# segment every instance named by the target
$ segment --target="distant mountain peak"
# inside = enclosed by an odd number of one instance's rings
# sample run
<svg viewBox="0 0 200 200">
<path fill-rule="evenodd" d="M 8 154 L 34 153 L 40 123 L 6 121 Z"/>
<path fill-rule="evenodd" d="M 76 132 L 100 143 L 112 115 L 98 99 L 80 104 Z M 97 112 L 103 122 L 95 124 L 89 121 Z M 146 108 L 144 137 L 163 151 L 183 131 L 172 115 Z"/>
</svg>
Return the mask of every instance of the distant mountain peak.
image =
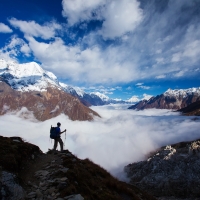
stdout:
<svg viewBox="0 0 200 200">
<path fill-rule="evenodd" d="M 164 96 L 185 96 L 190 95 L 194 93 L 196 93 L 200 94 L 200 87 L 195 88 L 194 86 L 193 88 L 183 89 L 175 89 L 173 90 L 169 88 L 165 93 L 164 91 Z"/>
<path fill-rule="evenodd" d="M 168 109 L 177 110 L 186 107 L 192 103 L 193 103 L 200 100 L 200 87 L 196 88 L 182 89 L 174 89 L 176 90 L 169 89 L 164 93 L 155 97 L 151 97 L 148 101 L 146 100 L 141 101 L 137 103 L 137 104 L 130 107 L 129 109 L 139 109 L 139 110 L 151 108 L 164 109 Z"/>
<path fill-rule="evenodd" d="M 33 62 L 21 64 L 16 63 L 12 61 L 6 61 L 2 59 L 0 59 L 0 75 L 3 79 L 6 82 L 14 89 L 20 91 L 43 91 L 47 89 L 47 88 L 51 86 L 55 86 L 59 87 L 57 78 L 53 73 L 43 70 L 41 66 L 35 62 Z"/>
<path fill-rule="evenodd" d="M 104 101 L 109 101 L 110 98 L 104 94 L 99 92 L 93 92 L 89 94 L 93 94 L 99 97 Z"/>
</svg>

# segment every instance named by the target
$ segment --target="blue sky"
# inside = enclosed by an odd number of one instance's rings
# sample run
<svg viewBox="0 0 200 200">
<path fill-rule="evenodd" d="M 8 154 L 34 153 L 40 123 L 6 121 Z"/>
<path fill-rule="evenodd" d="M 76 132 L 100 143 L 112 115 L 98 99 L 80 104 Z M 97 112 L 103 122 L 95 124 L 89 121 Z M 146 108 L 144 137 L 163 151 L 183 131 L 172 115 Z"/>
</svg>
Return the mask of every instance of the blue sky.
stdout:
<svg viewBox="0 0 200 200">
<path fill-rule="evenodd" d="M 39 63 L 45 69 L 54 73 L 61 81 L 73 86 L 82 87 L 86 92 L 99 91 L 107 95 L 112 98 L 119 98 L 126 99 L 135 96 L 141 99 L 148 95 L 154 95 L 161 94 L 169 88 L 174 89 L 183 89 L 200 86 L 200 0 L 194 0 L 88 0 L 27 0 L 17 0 L 13 1 L 9 0 L 1 0 L 0 25 L 0 57 L 9 60 L 14 60 L 20 63 L 35 61 Z"/>
</svg>

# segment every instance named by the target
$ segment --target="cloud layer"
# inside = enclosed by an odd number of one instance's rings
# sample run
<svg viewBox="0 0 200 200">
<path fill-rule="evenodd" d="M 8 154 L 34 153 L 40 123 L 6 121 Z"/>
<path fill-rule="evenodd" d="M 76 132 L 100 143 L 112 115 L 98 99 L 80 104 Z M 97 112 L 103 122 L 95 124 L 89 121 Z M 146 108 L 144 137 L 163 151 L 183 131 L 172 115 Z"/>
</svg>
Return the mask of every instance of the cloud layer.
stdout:
<svg viewBox="0 0 200 200">
<path fill-rule="evenodd" d="M 20 116 L 10 115 L 1 116 L 0 125 L 3 128 L 1 133 L 5 136 L 11 136 L 18 135 L 35 144 L 40 146 L 41 149 L 46 152 L 48 148 L 54 147 L 49 138 L 49 130 L 51 125 L 56 125 L 57 121 L 61 122 L 61 130 L 67 129 L 66 140 L 64 135 L 61 136 L 65 143 L 65 147 L 80 158 L 89 158 L 102 166 L 114 174 L 116 174 L 123 170 L 124 166 L 130 163 L 142 160 L 149 152 L 161 146 L 178 142 L 196 139 L 200 137 L 199 130 L 199 121 L 193 121 L 191 117 L 178 116 L 180 114 L 164 110 L 151 110 L 139 111 L 125 110 L 126 106 L 122 105 L 123 106 L 115 106 L 93 107 L 102 117 L 101 119 L 97 118 L 92 122 L 70 121 L 66 116 L 62 115 L 56 118 L 43 122 L 39 122 L 21 119 Z"/>
</svg>

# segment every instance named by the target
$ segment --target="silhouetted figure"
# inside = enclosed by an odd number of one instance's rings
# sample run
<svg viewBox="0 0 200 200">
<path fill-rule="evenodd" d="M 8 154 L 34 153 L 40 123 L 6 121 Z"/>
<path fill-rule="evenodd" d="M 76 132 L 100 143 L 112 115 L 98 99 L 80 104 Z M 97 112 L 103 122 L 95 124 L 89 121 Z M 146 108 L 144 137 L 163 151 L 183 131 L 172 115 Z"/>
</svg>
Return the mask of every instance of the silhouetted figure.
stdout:
<svg viewBox="0 0 200 200">
<path fill-rule="evenodd" d="M 60 136 L 61 134 L 65 132 L 66 132 L 66 128 L 62 133 L 61 130 L 60 129 L 61 123 L 58 122 L 57 125 L 56 130 L 57 136 L 54 140 L 54 145 L 53 150 L 55 151 L 57 147 L 58 141 L 60 145 L 61 153 L 63 150 L 63 142 Z"/>
</svg>

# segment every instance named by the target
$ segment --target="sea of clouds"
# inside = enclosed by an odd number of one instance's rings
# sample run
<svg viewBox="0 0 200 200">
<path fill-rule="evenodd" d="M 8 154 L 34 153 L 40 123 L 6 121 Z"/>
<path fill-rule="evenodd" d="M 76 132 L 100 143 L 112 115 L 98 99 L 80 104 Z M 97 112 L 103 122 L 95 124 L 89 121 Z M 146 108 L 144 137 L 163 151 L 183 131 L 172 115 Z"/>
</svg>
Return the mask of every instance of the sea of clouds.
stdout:
<svg viewBox="0 0 200 200">
<path fill-rule="evenodd" d="M 53 142 L 49 138 L 50 125 L 56 126 L 57 122 L 61 122 L 61 131 L 67 128 L 66 137 L 65 139 L 65 133 L 62 134 L 62 138 L 65 144 L 65 148 L 82 159 L 87 158 L 100 165 L 116 176 L 122 179 L 123 178 L 121 174 L 125 165 L 135 162 L 143 160 L 148 153 L 164 145 L 172 144 L 177 142 L 194 140 L 200 138 L 200 133 L 199 129 L 200 121 L 200 117 L 197 117 L 194 121 L 194 117 L 182 116 L 177 112 L 166 110 L 150 109 L 142 111 L 126 110 L 127 106 L 121 105 L 110 105 L 106 106 L 92 107 L 92 109 L 98 112 L 101 116 L 101 118 L 96 117 L 93 122 L 83 121 L 71 121 L 63 114 L 55 118 L 42 122 L 36 121 L 31 113 L 27 114 L 27 110 L 23 109 L 16 114 L 11 113 L 0 117 L 1 136 L 19 136 L 30 142 L 39 146 L 43 152 L 46 152 L 53 147 Z"/>
</svg>

